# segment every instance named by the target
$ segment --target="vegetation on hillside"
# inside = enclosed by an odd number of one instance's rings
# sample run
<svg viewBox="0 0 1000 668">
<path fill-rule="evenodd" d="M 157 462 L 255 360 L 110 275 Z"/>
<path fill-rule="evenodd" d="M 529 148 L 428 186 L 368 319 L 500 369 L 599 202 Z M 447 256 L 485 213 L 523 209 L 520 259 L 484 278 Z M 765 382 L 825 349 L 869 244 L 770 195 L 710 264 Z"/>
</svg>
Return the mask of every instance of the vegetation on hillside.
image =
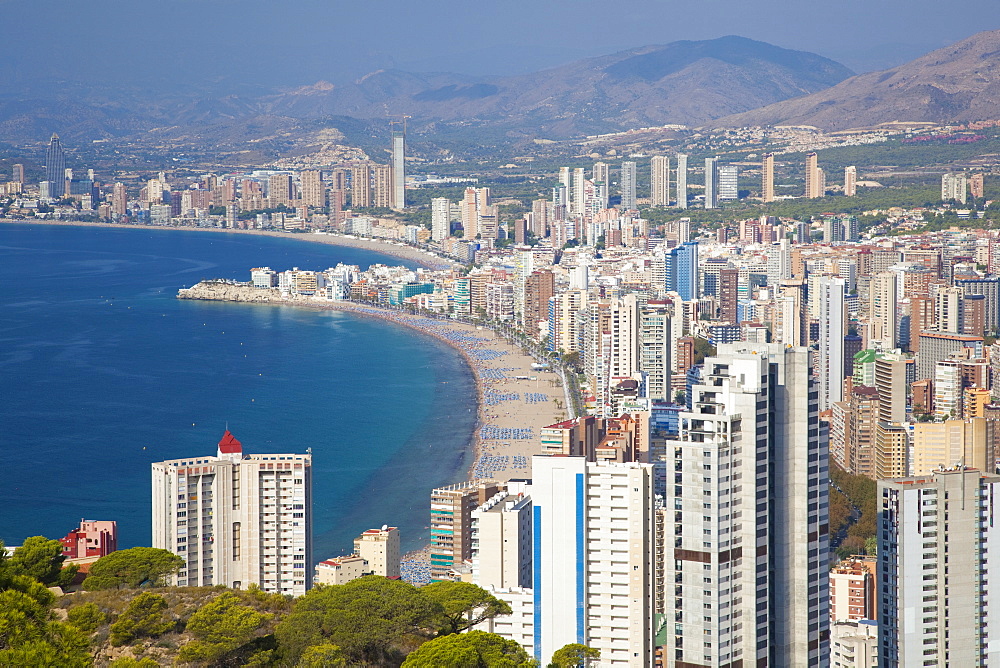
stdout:
<svg viewBox="0 0 1000 668">
<path fill-rule="evenodd" d="M 152 668 L 170 665 L 215 667 L 244 666 L 307 667 L 360 666 L 460 666 L 527 666 L 535 664 L 517 644 L 485 632 L 462 633 L 479 622 L 511 611 L 508 605 L 472 583 L 442 582 L 419 588 L 398 580 L 369 575 L 343 585 L 316 587 L 298 599 L 257 589 L 231 590 L 224 587 L 163 587 L 164 578 L 178 568 L 181 560 L 167 551 L 150 548 L 123 550 L 101 558 L 91 566 L 88 590 L 59 596 L 45 587 L 49 582 L 67 583 L 75 569 L 64 569 L 59 543 L 39 537 L 29 540 L 10 557 L 0 556 L 0 666 Z"/>
</svg>

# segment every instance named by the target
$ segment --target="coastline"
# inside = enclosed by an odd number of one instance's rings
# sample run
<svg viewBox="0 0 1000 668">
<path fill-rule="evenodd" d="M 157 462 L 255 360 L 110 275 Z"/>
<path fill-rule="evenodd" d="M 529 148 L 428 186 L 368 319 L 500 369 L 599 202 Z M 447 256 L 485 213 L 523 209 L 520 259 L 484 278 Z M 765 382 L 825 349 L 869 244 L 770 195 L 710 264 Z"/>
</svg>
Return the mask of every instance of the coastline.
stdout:
<svg viewBox="0 0 1000 668">
<path fill-rule="evenodd" d="M 305 297 L 283 298 L 275 290 L 235 284 L 203 282 L 178 292 L 178 299 L 186 299 L 294 306 L 317 310 L 338 311 L 387 321 L 419 331 L 451 347 L 463 358 L 475 382 L 477 419 L 467 447 L 473 454 L 471 466 L 465 471 L 464 480 L 491 479 L 501 481 L 530 477 L 531 455 L 540 453 L 540 429 L 568 417 L 567 407 L 563 405 L 565 396 L 559 375 L 551 371 L 532 370 L 534 359 L 490 329 L 462 322 L 437 318 L 348 301 L 321 301 Z M 429 545 L 403 555 L 401 565 L 404 579 L 416 584 L 429 582 Z"/>
<path fill-rule="evenodd" d="M 281 297 L 275 290 L 223 283 L 204 282 L 178 292 L 178 298 L 183 299 L 281 305 L 348 312 L 360 316 L 381 319 L 422 332 L 449 346 L 462 356 L 473 376 L 476 385 L 477 422 L 469 444 L 474 456 L 474 462 L 466 473 L 466 479 L 489 478 L 501 481 L 530 475 L 530 456 L 538 452 L 539 429 L 565 418 L 564 394 L 559 375 L 549 371 L 532 370 L 531 365 L 535 360 L 491 329 L 462 322 L 416 314 L 356 302 L 317 300 L 305 297 Z M 526 466 L 513 466 L 513 457 L 525 458 Z"/>
<path fill-rule="evenodd" d="M 5 219 L 0 218 L 0 224 L 11 224 L 35 226 L 90 227 L 143 230 L 174 230 L 198 232 L 265 236 L 363 249 L 411 261 L 429 269 L 448 269 L 459 265 L 455 262 L 408 245 L 384 240 L 358 237 L 354 238 L 339 234 L 306 232 L 298 233 L 267 230 L 181 226 L 119 224 L 103 222 L 46 220 L 41 221 Z"/>
</svg>

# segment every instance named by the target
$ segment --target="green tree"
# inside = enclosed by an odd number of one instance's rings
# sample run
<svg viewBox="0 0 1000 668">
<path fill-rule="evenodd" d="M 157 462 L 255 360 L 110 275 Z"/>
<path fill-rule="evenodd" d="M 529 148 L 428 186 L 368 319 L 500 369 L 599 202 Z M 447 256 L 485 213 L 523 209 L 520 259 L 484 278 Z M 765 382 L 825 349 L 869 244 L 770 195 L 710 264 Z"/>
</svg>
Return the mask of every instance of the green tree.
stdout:
<svg viewBox="0 0 1000 668">
<path fill-rule="evenodd" d="M 180 569 L 184 563 L 183 558 L 166 550 L 146 547 L 138 547 L 114 552 L 97 560 L 90 568 L 89 575 L 83 582 L 83 588 L 90 591 L 109 589 L 136 588 L 143 586 L 156 586 L 164 583 L 166 577 Z"/>
<path fill-rule="evenodd" d="M 302 657 L 297 664 L 297 668 L 340 668 L 347 665 L 341 648 L 332 644 L 321 644 L 309 647 L 303 652 Z"/>
<path fill-rule="evenodd" d="M 155 637 L 172 630 L 175 626 L 175 622 L 167 617 L 168 604 L 163 596 L 147 592 L 142 592 L 133 598 L 126 609 L 111 626 L 109 640 L 113 646 L 120 646 L 144 637 Z"/>
<path fill-rule="evenodd" d="M 526 668 L 537 665 L 517 642 L 503 638 L 495 634 L 477 630 L 467 633 L 442 636 L 425 643 L 408 655 L 402 666 L 408 668 Z"/>
<path fill-rule="evenodd" d="M 366 576 L 341 585 L 314 588 L 296 600 L 291 613 L 277 625 L 275 632 L 286 663 L 296 664 L 307 648 L 314 645 L 335 644 L 341 648 L 348 663 L 391 663 L 403 656 L 402 645 L 414 637 L 425 637 L 440 613 L 440 607 L 432 602 L 422 591 L 405 582 L 376 576 Z"/>
<path fill-rule="evenodd" d="M 0 666 L 44 666 L 74 668 L 84 668 L 92 665 L 87 639 L 78 629 L 60 622 L 49 621 L 51 607 L 54 597 L 38 583 L 30 581 L 49 597 L 37 596 L 12 588 L 0 592 Z M 13 576 L 13 579 L 31 580 L 25 576 Z M 15 582 L 20 586 L 24 582 Z"/>
<path fill-rule="evenodd" d="M 110 668 L 159 668 L 159 663 L 155 660 L 148 657 L 139 658 L 127 657 L 122 657 L 110 663 Z"/>
<path fill-rule="evenodd" d="M 197 639 L 183 647 L 177 657 L 183 662 L 214 662 L 236 649 L 248 643 L 254 638 L 258 631 L 273 615 L 259 612 L 252 607 L 241 604 L 239 597 L 234 592 L 224 592 L 194 613 L 187 622 L 186 629 Z"/>
<path fill-rule="evenodd" d="M 549 668 L 576 668 L 582 665 L 586 665 L 590 659 L 598 659 L 600 656 L 600 651 L 582 644 L 572 643 L 564 646 L 553 653 Z"/>
<path fill-rule="evenodd" d="M 67 614 L 69 623 L 85 633 L 93 633 L 108 620 L 106 614 L 102 612 L 96 604 L 92 602 L 70 608 Z"/>
<path fill-rule="evenodd" d="M 461 632 L 493 617 L 511 614 L 510 606 L 477 585 L 468 582 L 438 581 L 425 586 L 422 591 L 427 598 L 441 607 L 441 614 L 439 635 L 444 635 Z"/>
<path fill-rule="evenodd" d="M 76 574 L 79 567 L 73 564 L 63 569 L 65 558 L 62 553 L 62 546 L 59 540 L 51 540 L 41 536 L 28 537 L 15 551 L 13 555 L 6 563 L 6 567 L 12 574 L 28 576 L 47 586 L 57 585 L 62 586 L 70 583 Z"/>
</svg>

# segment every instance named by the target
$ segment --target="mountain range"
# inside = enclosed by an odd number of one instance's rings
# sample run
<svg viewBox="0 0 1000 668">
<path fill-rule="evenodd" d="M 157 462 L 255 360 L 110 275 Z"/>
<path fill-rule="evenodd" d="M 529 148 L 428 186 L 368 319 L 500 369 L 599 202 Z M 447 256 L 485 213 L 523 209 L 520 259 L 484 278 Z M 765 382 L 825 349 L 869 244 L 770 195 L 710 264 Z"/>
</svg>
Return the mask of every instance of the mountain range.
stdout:
<svg viewBox="0 0 1000 668">
<path fill-rule="evenodd" d="M 0 139 L 13 145 L 40 144 L 56 131 L 70 144 L 104 140 L 119 144 L 247 154 L 249 160 L 283 153 L 314 132 L 334 127 L 346 136 L 345 144 L 382 147 L 390 120 L 407 115 L 414 146 L 421 142 L 476 146 L 484 153 L 497 145 L 607 133 L 667 124 L 738 127 L 748 125 L 805 124 L 832 130 L 870 126 L 889 121 L 963 121 L 997 117 L 1000 98 L 1000 31 L 984 32 L 891 69 L 854 76 L 844 65 L 812 53 L 791 50 L 737 36 L 641 47 L 526 74 L 502 77 L 378 70 L 344 86 L 323 81 L 283 91 L 249 86 L 222 96 L 209 85 L 148 89 L 73 84 L 0 91 Z"/>
</svg>

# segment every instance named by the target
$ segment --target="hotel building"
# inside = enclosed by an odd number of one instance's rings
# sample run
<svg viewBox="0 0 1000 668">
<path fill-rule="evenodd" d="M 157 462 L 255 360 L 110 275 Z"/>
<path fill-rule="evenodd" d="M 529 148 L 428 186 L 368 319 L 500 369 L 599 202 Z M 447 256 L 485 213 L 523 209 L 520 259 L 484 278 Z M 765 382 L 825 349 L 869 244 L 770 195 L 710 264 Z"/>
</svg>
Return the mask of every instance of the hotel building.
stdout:
<svg viewBox="0 0 1000 668">
<path fill-rule="evenodd" d="M 169 583 L 175 586 L 224 586 L 243 589 L 254 583 L 265 591 L 297 596 L 305 593 L 312 580 L 311 491 L 311 454 L 245 454 L 239 441 L 227 430 L 220 442 L 215 456 L 175 459 L 152 464 L 152 546 L 170 551 L 184 558 L 185 564 Z"/>
</svg>

